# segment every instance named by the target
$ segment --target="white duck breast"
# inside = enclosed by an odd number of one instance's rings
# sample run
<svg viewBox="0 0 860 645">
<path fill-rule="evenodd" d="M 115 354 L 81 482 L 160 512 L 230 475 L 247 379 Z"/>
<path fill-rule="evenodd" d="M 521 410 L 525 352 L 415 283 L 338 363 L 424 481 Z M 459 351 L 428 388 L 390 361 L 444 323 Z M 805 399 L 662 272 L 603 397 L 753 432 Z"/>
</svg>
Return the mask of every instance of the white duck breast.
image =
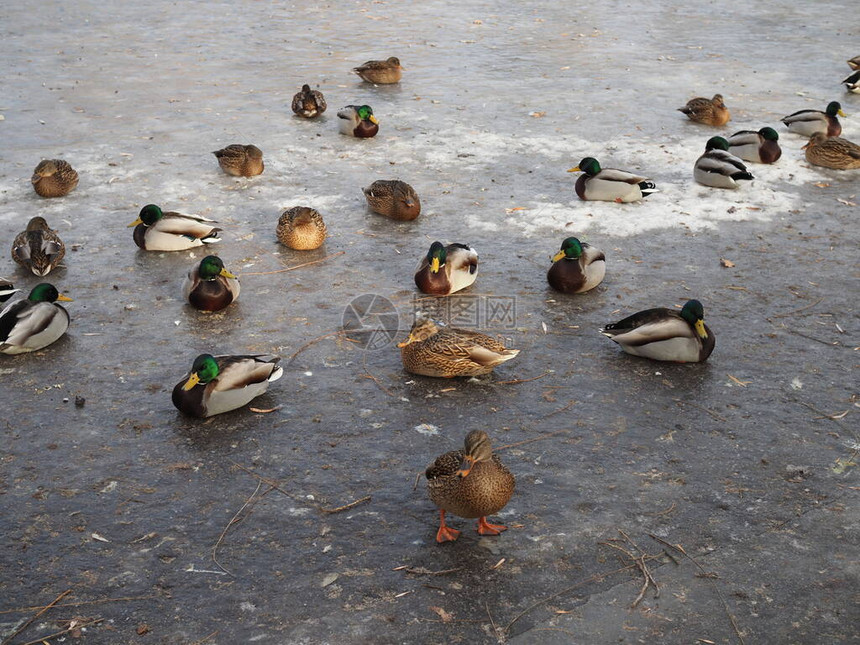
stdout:
<svg viewBox="0 0 860 645">
<path fill-rule="evenodd" d="M 582 266 L 586 267 L 585 272 L 587 278 L 582 290 L 584 292 L 592 289 L 602 282 L 605 276 L 606 265 L 604 259 L 595 259 L 603 255 L 603 252 L 587 244 L 583 244 Z"/>
<path fill-rule="evenodd" d="M 694 177 L 697 182 L 707 186 L 733 189 L 738 187 L 737 179 L 750 180 L 754 178 L 748 172 L 742 160 L 723 150 L 713 149 L 703 154 L 697 161 L 694 168 Z"/>
<path fill-rule="evenodd" d="M 477 251 L 473 248 L 468 246 L 464 249 L 458 247 L 455 251 L 449 254 L 447 262 L 451 263 L 450 279 L 452 287 L 451 293 L 464 289 L 474 283 L 477 277 L 477 269 L 476 265 L 478 257 Z M 475 267 L 474 272 L 471 267 Z"/>
<path fill-rule="evenodd" d="M 206 416 L 211 416 L 234 410 L 243 406 L 266 392 L 270 383 L 279 379 L 283 374 L 283 367 L 264 362 L 243 361 L 229 366 L 218 376 L 216 380 L 206 386 L 209 397 L 206 406 Z M 250 378 L 263 378 L 263 380 L 243 386 L 240 384 Z M 264 376 L 271 370 L 268 377 Z"/>
<path fill-rule="evenodd" d="M 0 316 L 0 329 L 4 329 L 7 325 L 12 324 L 8 336 L 0 342 L 0 352 L 11 355 L 31 352 L 46 347 L 61 337 L 69 329 L 70 317 L 67 311 L 62 307 L 50 302 L 40 302 L 34 303 L 28 300 L 16 300 L 5 308 Z"/>
</svg>

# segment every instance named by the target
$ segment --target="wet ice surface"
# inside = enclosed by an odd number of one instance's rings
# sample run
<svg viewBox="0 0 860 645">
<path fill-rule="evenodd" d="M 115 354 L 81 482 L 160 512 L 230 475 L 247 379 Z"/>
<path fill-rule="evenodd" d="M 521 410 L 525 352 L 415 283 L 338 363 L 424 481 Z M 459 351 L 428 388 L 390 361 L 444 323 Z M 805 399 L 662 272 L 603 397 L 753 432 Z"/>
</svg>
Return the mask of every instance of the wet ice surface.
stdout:
<svg viewBox="0 0 860 645">
<path fill-rule="evenodd" d="M 688 123 L 675 109 L 694 96 L 723 93 L 734 118 L 722 133 L 774 124 L 789 112 L 842 100 L 844 137 L 860 141 L 859 98 L 838 86 L 858 37 L 850 3 L 742 5 L 730 19 L 707 3 L 553 5 L 473 3 L 303 5 L 103 2 L 2 8 L 0 48 L 5 62 L 0 221 L 4 248 L 33 215 L 44 215 L 68 244 L 66 266 L 50 276 L 72 298 L 70 334 L 42 353 L 0 359 L 4 416 L 0 493 L 4 521 L 0 610 L 46 605 L 65 589 L 92 605 L 50 611 L 18 638 L 22 642 L 58 630 L 52 619 L 105 618 L 85 633 L 86 642 L 426 642 L 507 639 L 512 642 L 738 642 L 718 592 L 748 642 L 845 642 L 857 637 L 856 429 L 856 341 L 857 174 L 813 169 L 802 158 L 802 140 L 778 128 L 784 153 L 775 167 L 750 166 L 757 180 L 733 193 L 694 185 L 691 166 L 714 130 Z M 481 325 L 524 351 L 489 379 L 441 382 L 405 374 L 394 346 L 367 353 L 337 335 L 304 345 L 339 328 L 344 307 L 359 293 L 380 293 L 394 302 L 408 328 L 413 304 L 412 269 L 434 239 L 470 242 L 482 253 L 479 279 L 469 291 L 485 319 L 492 298 L 515 296 L 515 325 Z M 476 426 L 486 428 L 498 446 L 563 432 L 501 451 L 519 486 L 500 519 L 512 528 L 500 538 L 478 538 L 470 521 L 452 520 L 464 533 L 454 546 L 433 543 L 437 514 L 414 476 Z M 149 202 L 217 219 L 226 231 L 217 252 L 242 279 L 242 297 L 223 314 L 201 315 L 183 305 L 178 285 L 200 253 L 139 253 L 125 225 Z M 169 395 L 199 351 L 279 353 L 288 371 L 255 406 L 273 413 L 242 411 L 199 423 L 177 415 Z M 663 365 L 626 357 L 595 329 L 644 307 L 681 303 L 701 298 L 718 347 L 704 366 Z M 566 299 L 548 290 L 544 277 L 549 257 L 569 234 L 579 234 L 608 253 L 605 284 L 586 296 Z M 638 206 L 579 202 L 569 169 L 585 156 L 651 177 L 662 191 Z M 399 225 L 367 212 L 360 189 L 376 179 L 397 177 L 415 186 L 425 210 L 417 221 Z M 325 215 L 331 237 L 318 252 L 296 253 L 276 244 L 274 226 L 283 208 L 312 205 Z M 662 592 L 630 610 L 642 582 L 625 557 L 600 542 L 621 537 L 620 529 L 650 555 L 664 548 L 648 534 L 682 546 L 715 580 L 678 554 L 649 563 Z M 42 157 L 68 159 L 81 174 L 78 190 L 62 200 L 41 200 L 32 191 L 28 176 Z M 229 143 L 255 143 L 265 151 L 266 173 L 237 181 L 221 173 L 211 152 Z M 377 138 L 361 142 L 337 134 L 336 109 L 359 101 L 371 104 L 382 125 Z M 399 86 L 371 87 L 348 72 L 357 63 L 397 54 L 407 69 Z M 295 119 L 288 102 L 304 81 L 322 89 L 330 110 L 317 122 Z M 28 289 L 38 281 L 18 271 L 6 252 L 0 271 Z M 0 614 L 3 637 L 36 610 Z M 267 273 L 342 252 L 322 263 L 288 272 Z M 334 515 L 322 512 L 371 495 L 372 500 Z"/>
</svg>

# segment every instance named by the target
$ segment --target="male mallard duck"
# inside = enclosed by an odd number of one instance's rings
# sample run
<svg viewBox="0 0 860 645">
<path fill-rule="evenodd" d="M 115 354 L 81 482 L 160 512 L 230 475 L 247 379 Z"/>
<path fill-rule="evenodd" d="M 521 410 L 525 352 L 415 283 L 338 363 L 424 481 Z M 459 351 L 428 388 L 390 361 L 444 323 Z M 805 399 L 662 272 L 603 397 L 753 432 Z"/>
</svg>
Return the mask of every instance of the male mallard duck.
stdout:
<svg viewBox="0 0 860 645">
<path fill-rule="evenodd" d="M 258 147 L 251 145 L 231 144 L 224 148 L 213 152 L 222 170 L 229 175 L 248 177 L 259 175 L 264 171 L 263 153 Z"/>
<path fill-rule="evenodd" d="M 842 82 L 846 87 L 847 90 L 856 93 L 860 93 L 860 70 L 857 70 L 843 80 Z"/>
<path fill-rule="evenodd" d="M 327 106 L 324 96 L 319 90 L 311 90 L 310 85 L 306 84 L 302 86 L 301 91 L 294 95 L 291 106 L 293 112 L 297 115 L 306 118 L 314 118 L 322 114 L 326 110 Z"/>
<path fill-rule="evenodd" d="M 848 60 L 847 63 L 851 68 L 852 69 L 860 69 L 860 56 L 856 56 L 851 59 Z"/>
<path fill-rule="evenodd" d="M 296 250 L 311 250 L 319 248 L 325 241 L 327 234 L 327 228 L 320 213 L 313 208 L 302 206 L 297 206 L 285 210 L 281 215 L 277 224 L 276 233 L 278 240 L 287 247 Z"/>
<path fill-rule="evenodd" d="M 744 130 L 735 133 L 728 137 L 729 152 L 739 158 L 751 162 L 768 164 L 773 163 L 781 157 L 781 149 L 778 143 L 778 134 L 773 128 L 765 127 L 758 131 Z"/>
<path fill-rule="evenodd" d="M 702 304 L 697 300 L 689 300 L 679 312 L 665 308 L 654 308 L 638 312 L 618 322 L 609 324 L 599 331 L 621 346 L 624 351 L 630 354 L 655 360 L 681 362 L 701 362 L 706 360 L 714 349 L 715 343 L 714 335 L 704 322 Z"/>
<path fill-rule="evenodd" d="M 220 234 L 221 229 L 208 225 L 214 221 L 201 216 L 188 215 L 175 212 L 163 212 L 159 206 L 150 203 L 142 208 L 137 219 L 127 226 L 136 226 L 133 235 L 136 245 L 142 249 L 152 251 L 174 251 L 185 250 L 221 241 Z"/>
<path fill-rule="evenodd" d="M 240 291 L 240 284 L 238 278 L 224 267 L 223 261 L 217 256 L 210 255 L 205 257 L 188 272 L 183 284 L 183 295 L 193 307 L 199 310 L 212 312 L 224 309 L 238 298 Z"/>
<path fill-rule="evenodd" d="M 400 180 L 377 180 L 368 187 L 362 189 L 370 208 L 377 213 L 402 221 L 414 220 L 420 213 L 421 207 L 418 195 L 410 185 Z"/>
<path fill-rule="evenodd" d="M 825 111 L 807 109 L 796 112 L 782 118 L 781 122 L 786 125 L 789 131 L 803 136 L 810 137 L 818 131 L 829 137 L 840 136 L 842 128 L 836 115 L 846 117 L 839 102 L 833 101 L 828 104 Z"/>
<path fill-rule="evenodd" d="M 364 81 L 375 84 L 393 84 L 399 82 L 402 76 L 402 68 L 398 57 L 390 57 L 386 60 L 374 60 L 368 61 L 352 70 L 361 77 Z"/>
<path fill-rule="evenodd" d="M 375 136 L 379 129 L 379 122 L 373 114 L 372 107 L 365 105 L 358 106 L 352 105 L 348 105 L 337 113 L 340 133 L 361 138 L 369 138 Z"/>
<path fill-rule="evenodd" d="M 194 361 L 190 373 L 173 388 L 172 401 L 175 407 L 187 415 L 203 418 L 227 412 L 239 408 L 266 392 L 269 384 L 279 379 L 283 373 L 283 369 L 277 364 L 279 357 L 265 360 L 258 355 L 229 355 L 213 356 L 209 354 L 200 354 Z"/>
<path fill-rule="evenodd" d="M 42 197 L 48 198 L 65 196 L 78 185 L 78 174 L 67 161 L 59 159 L 41 161 L 35 169 L 31 179 L 35 192 Z"/>
<path fill-rule="evenodd" d="M 440 543 L 456 540 L 461 532 L 446 526 L 444 513 L 448 512 L 464 518 L 478 518 L 477 532 L 481 535 L 497 535 L 508 528 L 504 525 L 492 524 L 487 521 L 487 516 L 495 514 L 505 507 L 512 495 L 515 487 L 515 478 L 492 450 L 490 440 L 486 432 L 474 429 L 465 438 L 464 449 L 448 452 L 438 457 L 425 471 L 430 499 L 440 508 L 440 525 L 435 540 Z"/>
<path fill-rule="evenodd" d="M 18 234 L 13 241 L 12 250 L 12 258 L 19 264 L 38 276 L 45 276 L 58 265 L 64 256 L 65 250 L 64 244 L 55 231 L 50 228 L 43 217 L 34 217 L 29 222 L 25 230 Z"/>
<path fill-rule="evenodd" d="M 401 350 L 401 358 L 405 369 L 414 374 L 434 377 L 449 378 L 461 376 L 475 376 L 489 373 L 498 365 L 517 356 L 520 350 L 508 349 L 499 340 L 475 331 L 452 328 L 441 328 L 429 318 L 417 317 L 407 339 L 397 345 Z"/>
<path fill-rule="evenodd" d="M 728 143 L 724 137 L 713 137 L 707 141 L 705 153 L 697 159 L 694 168 L 694 178 L 698 183 L 708 186 L 720 188 L 738 188 L 737 180 L 751 180 L 755 178 L 747 170 L 742 161 L 728 152 Z"/>
<path fill-rule="evenodd" d="M 713 126 L 723 126 L 731 119 L 729 110 L 725 107 L 722 95 L 716 93 L 713 98 L 709 99 L 701 97 L 691 99 L 683 108 L 677 109 L 685 114 L 692 121 Z"/>
<path fill-rule="evenodd" d="M 810 164 L 835 169 L 860 169 L 860 146 L 848 140 L 838 137 L 828 137 L 821 133 L 815 133 L 804 147 L 806 159 Z"/>
<path fill-rule="evenodd" d="M 60 294 L 51 283 L 40 283 L 34 287 L 27 298 L 17 300 L 6 306 L 0 314 L 0 353 L 9 354 L 17 354 L 31 352 L 44 348 L 59 339 L 69 327 L 70 319 L 68 312 L 55 301 L 71 301 L 72 299 Z"/>
<path fill-rule="evenodd" d="M 474 283 L 477 277 L 478 263 L 478 255 L 474 248 L 464 244 L 453 243 L 446 246 L 437 241 L 432 243 L 427 254 L 419 263 L 414 276 L 415 283 L 422 292 L 433 295 L 448 295 L 464 289 Z"/>
<path fill-rule="evenodd" d="M 20 292 L 20 289 L 16 289 L 11 281 L 7 279 L 0 277 L 0 303 L 6 302 L 16 293 Z M 1 306 L 0 310 L 2 310 Z"/>
<path fill-rule="evenodd" d="M 603 252 L 579 240 L 575 237 L 568 237 L 562 242 L 560 251 L 551 258 L 553 263 L 547 274 L 547 279 L 551 287 L 557 291 L 568 294 L 582 293 L 591 290 L 601 282 L 605 274 L 605 256 Z"/>
<path fill-rule="evenodd" d="M 602 170 L 597 159 L 588 157 L 581 160 L 578 166 L 571 168 L 567 172 L 584 172 L 576 181 L 575 190 L 580 199 L 587 200 L 613 201 L 620 203 L 639 201 L 654 192 L 658 192 L 654 183 L 647 179 L 622 170 L 607 168 Z"/>
</svg>

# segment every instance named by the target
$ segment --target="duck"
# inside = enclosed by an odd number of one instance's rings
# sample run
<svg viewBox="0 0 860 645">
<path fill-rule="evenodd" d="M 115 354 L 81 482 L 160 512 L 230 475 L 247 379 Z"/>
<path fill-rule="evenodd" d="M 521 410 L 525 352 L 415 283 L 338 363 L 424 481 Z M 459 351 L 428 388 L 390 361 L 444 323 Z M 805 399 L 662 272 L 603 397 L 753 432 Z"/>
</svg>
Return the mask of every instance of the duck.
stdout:
<svg viewBox="0 0 860 645">
<path fill-rule="evenodd" d="M 42 277 L 48 275 L 59 263 L 63 259 L 65 252 L 65 247 L 57 232 L 51 229 L 44 218 L 38 216 L 32 218 L 28 223 L 26 229 L 17 235 L 14 240 L 11 251 L 13 260 L 36 275 Z"/>
<path fill-rule="evenodd" d="M 11 355 L 31 352 L 44 348 L 59 339 L 69 329 L 70 317 L 66 309 L 56 303 L 60 301 L 72 302 L 72 299 L 58 292 L 55 286 L 49 283 L 40 283 L 33 288 L 27 297 L 13 301 L 0 312 L 0 353 Z"/>
<path fill-rule="evenodd" d="M 64 160 L 59 159 L 41 160 L 36 167 L 31 178 L 31 182 L 36 193 L 41 197 L 48 198 L 65 196 L 77 187 L 79 179 L 78 174 L 70 164 Z"/>
<path fill-rule="evenodd" d="M 842 81 L 848 91 L 856 93 L 860 93 L 860 70 L 857 70 L 847 77 Z"/>
<path fill-rule="evenodd" d="M 812 135 L 809 141 L 803 148 L 807 161 L 813 165 L 835 169 L 860 169 L 860 146 L 848 140 L 838 137 L 828 137 L 819 132 Z"/>
<path fill-rule="evenodd" d="M 478 265 L 478 254 L 474 248 L 466 244 L 454 243 L 446 246 L 438 241 L 434 241 L 426 255 L 419 263 L 414 276 L 415 282 L 421 292 L 432 295 L 448 295 L 464 289 L 474 283 L 477 277 Z"/>
<path fill-rule="evenodd" d="M 14 287 L 14 284 L 8 279 L 0 277 L 0 303 L 4 303 L 11 299 L 15 294 L 20 292 L 21 290 Z M 1 306 L 0 310 L 2 310 Z"/>
<path fill-rule="evenodd" d="M 771 164 L 778 160 L 781 156 L 781 149 L 778 142 L 779 135 L 772 127 L 764 127 L 757 131 L 745 130 L 736 132 L 727 138 L 730 153 L 743 160 L 756 163 Z"/>
<path fill-rule="evenodd" d="M 492 450 L 490 438 L 484 430 L 474 430 L 466 435 L 463 449 L 445 453 L 439 456 L 425 471 L 429 496 L 440 510 L 440 525 L 436 535 L 437 544 L 456 540 L 461 532 L 448 526 L 445 521 L 446 512 L 465 518 L 478 518 L 477 531 L 479 535 L 497 535 L 506 530 L 506 525 L 488 523 L 487 517 L 496 514 L 507 505 L 515 489 L 515 477 Z"/>
<path fill-rule="evenodd" d="M 654 183 L 647 179 L 622 170 L 609 168 L 601 169 L 599 162 L 594 158 L 586 157 L 575 167 L 568 170 L 568 172 L 584 172 L 577 180 L 575 187 L 576 194 L 584 201 L 611 201 L 619 203 L 625 203 L 642 200 L 647 196 L 658 191 Z"/>
<path fill-rule="evenodd" d="M 319 90 L 312 90 L 308 84 L 304 84 L 299 92 L 295 94 L 292 100 L 291 107 L 292 111 L 297 115 L 301 117 L 311 119 L 321 115 L 326 110 L 327 106 L 324 96 Z"/>
<path fill-rule="evenodd" d="M 379 122 L 374 115 L 371 107 L 367 105 L 356 106 L 354 105 L 348 105 L 337 113 L 340 133 L 343 134 L 360 138 L 369 138 L 373 137 L 378 133 L 379 127 Z"/>
<path fill-rule="evenodd" d="M 552 264 L 547 274 L 547 281 L 553 289 L 562 293 L 571 294 L 583 293 L 594 288 L 603 280 L 605 273 L 605 256 L 602 251 L 574 237 L 568 237 L 562 242 L 560 250 L 552 258 Z"/>
<path fill-rule="evenodd" d="M 705 361 L 713 351 L 715 344 L 715 336 L 704 322 L 702 302 L 694 299 L 686 302 L 680 312 L 666 308 L 654 308 L 638 312 L 618 322 L 607 324 L 600 332 L 621 346 L 623 350 L 629 354 L 661 361 L 670 361 L 682 363 Z"/>
<path fill-rule="evenodd" d="M 217 255 L 209 255 L 204 258 L 188 272 L 183 284 L 183 296 L 193 307 L 201 311 L 214 312 L 224 309 L 238 298 L 240 291 L 240 284 L 238 278 L 224 267 L 223 261 Z"/>
<path fill-rule="evenodd" d="M 748 172 L 744 163 L 738 158 L 728 152 L 729 145 L 726 139 L 722 137 L 713 137 L 707 141 L 705 152 L 696 160 L 694 167 L 694 177 L 697 182 L 705 186 L 734 189 L 739 187 L 738 180 L 754 180 L 753 175 Z"/>
<path fill-rule="evenodd" d="M 860 69 L 860 55 L 859 55 L 847 60 L 847 64 L 848 64 L 850 68 L 855 70 Z"/>
<path fill-rule="evenodd" d="M 415 190 L 409 184 L 399 180 L 376 180 L 368 187 L 362 189 L 369 206 L 373 211 L 396 220 L 409 221 L 416 219 L 419 215 L 421 210 L 420 200 Z"/>
<path fill-rule="evenodd" d="M 843 130 L 837 116 L 847 117 L 842 110 L 840 102 L 832 101 L 827 106 L 825 111 L 807 109 L 796 112 L 782 118 L 781 122 L 787 127 L 789 131 L 809 138 L 818 131 L 829 137 L 839 136 Z"/>
<path fill-rule="evenodd" d="M 165 213 L 156 204 L 148 204 L 142 208 L 137 219 L 129 225 L 135 227 L 133 234 L 136 245 L 143 250 L 152 251 L 181 251 L 221 241 L 220 228 L 210 226 L 214 221 L 201 216 L 188 215 L 170 211 Z"/>
<path fill-rule="evenodd" d="M 418 315 L 407 339 L 399 344 L 402 362 L 406 371 L 414 374 L 433 377 L 448 378 L 464 376 L 476 376 L 490 373 L 496 366 L 517 356 L 520 350 L 506 348 L 502 342 L 485 334 L 470 330 L 442 327 L 429 318 Z"/>
<path fill-rule="evenodd" d="M 231 144 L 222 149 L 212 152 L 216 157 L 221 168 L 227 175 L 249 177 L 260 175 L 264 170 L 263 153 L 259 148 L 253 145 Z"/>
<path fill-rule="evenodd" d="M 364 81 L 375 84 L 392 84 L 397 83 L 401 80 L 403 67 L 397 57 L 390 57 L 385 60 L 370 60 L 357 67 L 352 70 Z"/>
<path fill-rule="evenodd" d="M 279 379 L 283 374 L 283 368 L 278 365 L 279 357 L 268 358 L 261 355 L 222 355 L 200 354 L 195 358 L 190 371 L 174 388 L 172 394 L 172 401 L 175 407 L 183 413 L 192 417 L 205 418 L 234 410 L 243 406 L 267 391 L 269 384 Z"/>
<path fill-rule="evenodd" d="M 325 241 L 327 234 L 327 229 L 322 216 L 318 211 L 312 208 L 303 206 L 297 206 L 285 210 L 281 215 L 277 224 L 276 233 L 278 240 L 287 247 L 296 250 L 311 250 L 319 248 Z"/>
<path fill-rule="evenodd" d="M 694 98 L 688 101 L 686 105 L 678 110 L 685 114 L 692 121 L 713 126 L 724 126 L 731 118 L 729 110 L 725 106 L 723 98 L 721 94 L 715 94 L 712 99 L 701 97 Z"/>
</svg>

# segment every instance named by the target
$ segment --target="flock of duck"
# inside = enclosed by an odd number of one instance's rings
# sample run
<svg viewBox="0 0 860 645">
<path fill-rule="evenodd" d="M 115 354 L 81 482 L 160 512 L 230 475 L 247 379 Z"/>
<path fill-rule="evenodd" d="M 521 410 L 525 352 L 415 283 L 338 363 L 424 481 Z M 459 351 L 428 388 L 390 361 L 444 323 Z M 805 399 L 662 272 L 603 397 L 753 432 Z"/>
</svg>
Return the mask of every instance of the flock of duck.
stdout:
<svg viewBox="0 0 860 645">
<path fill-rule="evenodd" d="M 463 449 L 442 454 L 426 470 L 429 496 L 441 511 L 437 542 L 454 541 L 460 532 L 445 525 L 446 512 L 466 518 L 478 518 L 478 534 L 497 535 L 507 527 L 486 521 L 509 502 L 516 480 L 492 450 L 488 433 L 477 429 L 466 436 Z M 262 393 L 283 374 L 278 357 L 201 354 L 194 359 L 190 371 L 172 390 L 172 402 L 181 412 L 194 417 L 208 417 L 240 408 Z M 445 378 L 483 375 L 519 354 L 500 340 L 474 330 L 456 329 L 418 314 L 407 339 L 398 344 L 404 369 L 413 374 Z M 659 361 L 704 362 L 715 348 L 715 334 L 705 325 L 702 302 L 692 299 L 679 310 L 653 307 L 604 326 L 601 332 L 630 354 Z M 39 350 L 58 340 L 70 326 L 70 315 L 58 302 L 71 300 L 46 281 L 35 286 L 26 297 L 6 279 L 0 280 L 0 354 L 20 354 Z M 756 131 L 743 130 L 728 137 L 711 137 L 693 169 L 696 182 L 715 188 L 738 188 L 738 181 L 754 179 L 743 162 L 771 164 L 781 158 L 778 133 L 769 126 Z M 219 242 L 221 230 L 205 217 L 163 210 L 156 204 L 147 204 L 132 223 L 134 243 L 145 251 L 182 251 Z M 823 111 L 801 110 L 781 119 L 789 131 L 809 138 L 804 150 L 810 164 L 839 169 L 860 168 L 860 146 L 840 138 L 842 107 L 834 100 Z M 468 243 L 443 244 L 435 241 L 419 263 L 413 279 L 421 292 L 444 297 L 470 287 L 477 278 L 478 254 Z M 604 252 L 574 237 L 567 237 L 553 258 L 546 277 L 551 288 L 564 294 L 581 294 L 594 288 L 603 280 L 606 268 Z M 602 168 L 597 160 L 588 156 L 568 172 L 582 172 L 574 188 L 580 199 L 623 203 L 639 201 L 658 190 L 650 179 L 618 169 Z M 190 269 L 182 285 L 183 297 L 196 309 L 207 312 L 222 311 L 240 296 L 240 282 L 217 255 L 208 255 Z M 46 277 L 64 258 L 64 243 L 43 217 L 36 217 L 13 239 L 12 260 L 37 276 Z M 409 221 L 420 216 L 421 201 L 413 188 L 401 180 L 378 180 L 362 191 L 371 210 L 396 220 Z M 277 221 L 277 240 L 294 250 L 312 250 L 322 245 L 328 233 L 321 214 L 309 206 L 288 208 Z M 30 180 L 36 193 L 45 198 L 63 197 L 76 188 L 79 175 L 67 161 L 56 159 L 39 162 Z M 222 170 L 231 176 L 252 177 L 264 172 L 263 152 L 254 145 L 234 144 L 213 152 Z M 359 138 L 374 137 L 380 126 L 369 105 L 348 105 L 337 113 L 340 133 Z M 722 128 L 731 118 L 720 94 L 710 98 L 694 98 L 679 110 L 694 122 Z M 396 57 L 367 62 L 353 70 L 368 84 L 399 83 L 403 68 Z M 298 117 L 314 119 L 328 108 L 322 93 L 305 84 L 292 100 L 291 108 Z M 856 72 L 843 81 L 850 91 L 860 92 L 860 55 L 847 62 Z"/>
</svg>

